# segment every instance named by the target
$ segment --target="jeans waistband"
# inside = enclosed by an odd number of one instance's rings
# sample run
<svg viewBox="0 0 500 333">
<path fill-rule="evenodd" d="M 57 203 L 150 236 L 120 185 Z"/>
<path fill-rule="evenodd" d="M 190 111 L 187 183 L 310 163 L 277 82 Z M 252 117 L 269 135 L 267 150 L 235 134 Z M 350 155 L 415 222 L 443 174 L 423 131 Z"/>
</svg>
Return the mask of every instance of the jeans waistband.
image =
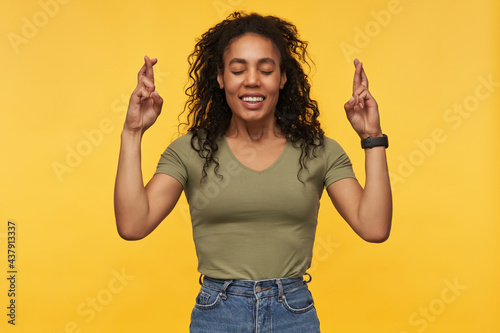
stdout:
<svg viewBox="0 0 500 333">
<path fill-rule="evenodd" d="M 254 281 L 250 280 L 228 280 L 211 278 L 206 276 L 200 276 L 200 284 L 205 287 L 214 290 L 219 291 L 223 299 L 226 299 L 226 294 L 230 294 L 246 296 L 266 297 L 267 296 L 276 296 L 280 299 L 284 293 L 300 287 L 305 284 L 309 283 L 312 279 L 310 275 L 306 273 L 310 279 L 306 281 L 301 278 L 284 278 L 261 280 Z"/>
</svg>

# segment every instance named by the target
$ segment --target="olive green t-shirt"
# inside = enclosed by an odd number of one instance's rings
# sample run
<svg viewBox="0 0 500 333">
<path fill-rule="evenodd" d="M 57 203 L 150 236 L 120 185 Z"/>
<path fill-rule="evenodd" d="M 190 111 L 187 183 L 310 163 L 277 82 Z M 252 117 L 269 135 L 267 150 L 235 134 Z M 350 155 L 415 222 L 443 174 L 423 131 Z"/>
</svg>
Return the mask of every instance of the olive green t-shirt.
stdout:
<svg viewBox="0 0 500 333">
<path fill-rule="evenodd" d="M 218 172 L 223 178 L 219 178 L 214 174 L 213 166 L 207 169 L 207 176 L 204 182 L 200 184 L 204 161 L 191 146 L 190 141 L 193 134 L 189 133 L 173 141 L 161 156 L 156 173 L 166 173 L 182 183 L 190 209 L 195 247 L 199 262 L 198 269 L 200 273 L 213 278 L 228 279 L 261 280 L 265 279 L 301 277 L 311 265 L 313 245 L 315 237 L 319 204 L 324 188 L 340 179 L 354 176 L 350 160 L 338 143 L 325 136 L 325 146 L 317 150 L 317 157 L 307 161 L 307 170 L 303 169 L 300 174 L 301 182 L 297 178 L 301 150 L 288 141 L 279 158 L 269 167 L 262 171 L 256 171 L 247 167 L 239 162 L 232 153 L 224 136 L 218 143 L 219 149 L 216 155 L 220 165 Z M 248 154 L 254 153 L 249 149 Z"/>
</svg>

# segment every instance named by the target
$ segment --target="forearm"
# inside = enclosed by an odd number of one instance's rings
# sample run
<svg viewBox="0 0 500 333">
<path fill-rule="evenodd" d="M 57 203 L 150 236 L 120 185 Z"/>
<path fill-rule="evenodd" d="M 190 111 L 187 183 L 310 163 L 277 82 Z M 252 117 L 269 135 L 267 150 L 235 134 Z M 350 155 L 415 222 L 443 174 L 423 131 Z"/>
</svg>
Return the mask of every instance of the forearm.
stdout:
<svg viewBox="0 0 500 333">
<path fill-rule="evenodd" d="M 358 209 L 358 217 L 364 234 L 364 238 L 370 241 L 379 242 L 386 240 L 390 233 L 392 216 L 392 197 L 386 155 L 385 147 L 375 147 L 370 149 L 365 149 L 365 166 L 366 178 L 365 185 Z"/>
<path fill-rule="evenodd" d="M 115 214 L 118 232 L 124 239 L 136 239 L 144 237 L 149 209 L 148 199 L 146 193 L 143 181 L 141 165 L 141 141 L 142 137 L 141 133 L 132 133 L 124 130 L 121 135 L 121 143 L 117 174 L 116 179 L 114 196 Z"/>
</svg>

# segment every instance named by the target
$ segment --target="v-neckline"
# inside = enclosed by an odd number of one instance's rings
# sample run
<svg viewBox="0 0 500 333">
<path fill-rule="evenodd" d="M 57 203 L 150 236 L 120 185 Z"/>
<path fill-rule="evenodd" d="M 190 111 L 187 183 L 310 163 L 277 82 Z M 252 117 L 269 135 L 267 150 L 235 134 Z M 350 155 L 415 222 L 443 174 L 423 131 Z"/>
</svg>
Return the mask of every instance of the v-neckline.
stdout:
<svg viewBox="0 0 500 333">
<path fill-rule="evenodd" d="M 283 158 L 288 150 L 289 146 L 289 142 L 287 139 L 283 149 L 278 157 L 271 165 L 264 169 L 259 171 L 260 170 L 253 169 L 242 163 L 234 154 L 230 147 L 226 137 L 224 135 L 222 138 L 224 148 L 226 149 L 231 158 L 235 160 L 241 167 L 253 173 L 257 174 L 261 174 L 269 171 L 276 167 Z"/>
</svg>

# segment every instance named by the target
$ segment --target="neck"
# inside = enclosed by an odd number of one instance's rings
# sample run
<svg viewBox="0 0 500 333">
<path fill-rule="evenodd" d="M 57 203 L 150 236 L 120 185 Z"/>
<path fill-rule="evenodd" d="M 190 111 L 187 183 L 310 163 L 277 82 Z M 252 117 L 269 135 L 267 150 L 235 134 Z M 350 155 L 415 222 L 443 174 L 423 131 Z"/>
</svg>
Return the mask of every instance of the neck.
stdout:
<svg viewBox="0 0 500 333">
<path fill-rule="evenodd" d="M 236 118 L 237 117 L 232 117 L 228 130 L 226 132 L 225 136 L 229 138 L 236 138 L 236 139 L 254 142 L 259 142 L 269 140 L 267 139 L 283 138 L 284 136 L 280 129 L 277 125 L 274 116 L 270 121 L 264 122 L 258 122 L 252 123 L 246 122 Z"/>
</svg>

